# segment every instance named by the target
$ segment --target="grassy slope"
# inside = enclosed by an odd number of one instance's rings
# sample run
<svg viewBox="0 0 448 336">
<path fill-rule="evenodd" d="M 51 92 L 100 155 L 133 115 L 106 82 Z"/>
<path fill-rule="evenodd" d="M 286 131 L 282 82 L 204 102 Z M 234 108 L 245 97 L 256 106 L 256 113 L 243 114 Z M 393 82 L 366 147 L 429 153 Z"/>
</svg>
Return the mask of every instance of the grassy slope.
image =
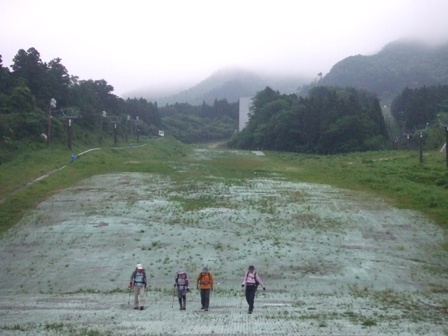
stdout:
<svg viewBox="0 0 448 336">
<path fill-rule="evenodd" d="M 372 192 L 387 198 L 396 206 L 421 211 L 443 226 L 448 226 L 448 171 L 445 165 L 444 153 L 435 152 L 425 153 L 424 164 L 419 164 L 418 152 L 386 151 L 332 156 L 315 156 L 269 152 L 261 159 L 255 156 L 232 160 L 227 158 L 211 160 L 188 173 L 190 179 L 199 179 L 208 173 L 227 178 L 245 178 L 267 174 L 280 174 L 294 181 L 304 181 L 329 184 L 339 187 Z M 34 207 L 38 202 L 61 189 L 66 188 L 85 178 L 93 175 L 124 171 L 169 174 L 176 179 L 176 173 L 170 168 L 173 162 L 189 161 L 188 153 L 191 149 L 172 139 L 167 138 L 159 140 L 143 140 L 131 149 L 129 147 L 117 148 L 107 147 L 84 154 L 71 163 L 69 152 L 63 148 L 53 147 L 22 154 L 12 162 L 0 166 L 0 200 L 5 200 L 0 206 L 0 234 L 17 222 L 24 212 Z M 63 167 L 58 172 L 11 195 L 29 182 L 53 170 Z M 76 148 L 73 153 L 81 153 L 90 148 Z M 297 168 L 291 170 L 291 165 Z"/>
</svg>

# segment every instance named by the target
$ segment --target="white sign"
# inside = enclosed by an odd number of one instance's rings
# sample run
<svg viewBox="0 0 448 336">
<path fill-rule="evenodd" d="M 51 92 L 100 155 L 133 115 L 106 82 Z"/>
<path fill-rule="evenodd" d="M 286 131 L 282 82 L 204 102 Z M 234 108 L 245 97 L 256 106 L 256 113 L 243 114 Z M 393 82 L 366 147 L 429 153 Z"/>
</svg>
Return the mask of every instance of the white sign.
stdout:
<svg viewBox="0 0 448 336">
<path fill-rule="evenodd" d="M 164 131 L 160 130 L 159 131 L 159 136 L 163 136 L 162 137 L 164 136 Z"/>
</svg>

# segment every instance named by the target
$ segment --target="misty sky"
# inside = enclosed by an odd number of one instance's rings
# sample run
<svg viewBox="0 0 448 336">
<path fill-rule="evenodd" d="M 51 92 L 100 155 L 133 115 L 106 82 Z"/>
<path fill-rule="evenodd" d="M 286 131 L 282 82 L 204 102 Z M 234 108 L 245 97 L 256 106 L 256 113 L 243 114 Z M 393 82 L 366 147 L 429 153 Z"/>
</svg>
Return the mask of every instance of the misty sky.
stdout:
<svg viewBox="0 0 448 336">
<path fill-rule="evenodd" d="M 222 67 L 239 67 L 259 72 L 303 74 L 314 79 L 318 72 L 327 73 L 335 63 L 348 56 L 359 54 L 366 55 L 376 53 L 387 43 L 402 38 L 418 38 L 437 43 L 448 40 L 448 0 L 279 0 L 273 1 L 253 0 L 87 0 L 0 0 L 0 51 L 4 66 L 10 66 L 19 49 L 37 48 L 44 63 L 59 57 L 69 73 L 83 79 L 104 79 L 115 88 L 114 93 L 118 95 L 144 87 L 164 88 L 170 86 L 186 88 L 197 83 Z"/>
</svg>

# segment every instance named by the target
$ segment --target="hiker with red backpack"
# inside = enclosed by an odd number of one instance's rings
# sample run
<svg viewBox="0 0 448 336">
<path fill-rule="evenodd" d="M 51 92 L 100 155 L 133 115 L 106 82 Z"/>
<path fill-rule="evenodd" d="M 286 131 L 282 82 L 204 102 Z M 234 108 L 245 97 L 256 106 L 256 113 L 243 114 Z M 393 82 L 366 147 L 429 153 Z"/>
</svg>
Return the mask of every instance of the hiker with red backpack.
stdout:
<svg viewBox="0 0 448 336">
<path fill-rule="evenodd" d="M 144 308 L 144 292 L 146 288 L 147 284 L 146 278 L 146 274 L 141 264 L 137 264 L 136 268 L 131 275 L 129 287 L 134 290 L 134 309 L 138 309 L 143 310 Z"/>
<path fill-rule="evenodd" d="M 177 295 L 179 302 L 180 306 L 180 310 L 186 310 L 186 293 L 190 291 L 188 286 L 189 284 L 188 276 L 187 275 L 183 268 L 181 268 L 176 272 L 174 287 L 176 288 L 177 286 Z"/>
<path fill-rule="evenodd" d="M 260 277 L 256 271 L 254 266 L 250 265 L 243 279 L 242 288 L 246 287 L 245 290 L 245 294 L 246 300 L 249 306 L 248 314 L 252 314 L 254 307 L 254 303 L 255 295 L 259 284 L 260 285 L 261 285 L 263 289 L 264 292 L 266 289 Z"/>
<path fill-rule="evenodd" d="M 198 276 L 196 280 L 196 289 L 200 288 L 201 302 L 201 309 L 208 311 L 209 307 L 210 296 L 210 292 L 213 290 L 214 284 L 214 280 L 212 275 L 209 271 L 207 267 L 203 267 L 202 271 Z"/>
</svg>

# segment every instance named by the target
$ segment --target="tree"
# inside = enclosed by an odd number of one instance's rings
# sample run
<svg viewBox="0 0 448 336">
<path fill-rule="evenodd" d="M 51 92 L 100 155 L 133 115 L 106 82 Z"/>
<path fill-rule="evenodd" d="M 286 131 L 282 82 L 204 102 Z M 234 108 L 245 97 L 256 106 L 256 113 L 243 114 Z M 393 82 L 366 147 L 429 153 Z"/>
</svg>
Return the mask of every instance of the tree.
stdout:
<svg viewBox="0 0 448 336">
<path fill-rule="evenodd" d="M 12 67 L 13 71 L 13 76 L 16 85 L 24 85 L 28 86 L 32 93 L 37 99 L 38 103 L 42 108 L 47 105 L 48 97 L 44 95 L 45 89 L 45 82 L 46 66 L 41 60 L 39 52 L 34 48 L 29 48 L 27 51 L 20 49 L 14 58 Z"/>
</svg>

